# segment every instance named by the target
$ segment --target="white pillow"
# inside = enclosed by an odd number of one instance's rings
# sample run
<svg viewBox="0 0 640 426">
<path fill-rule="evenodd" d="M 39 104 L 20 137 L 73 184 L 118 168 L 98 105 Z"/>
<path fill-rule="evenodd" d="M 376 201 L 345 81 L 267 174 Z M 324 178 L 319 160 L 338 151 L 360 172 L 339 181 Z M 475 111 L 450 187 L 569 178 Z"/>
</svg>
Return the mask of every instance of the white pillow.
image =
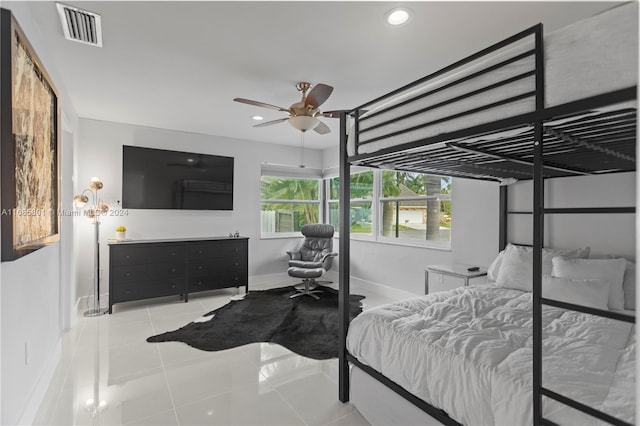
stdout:
<svg viewBox="0 0 640 426">
<path fill-rule="evenodd" d="M 622 258 L 618 259 L 567 259 L 560 257 L 555 257 L 553 260 L 552 276 L 573 279 L 590 279 L 607 280 L 610 284 L 609 290 L 608 307 L 610 309 L 619 310 L 624 309 L 625 304 L 623 286 L 624 276 L 627 260 Z"/>
<path fill-rule="evenodd" d="M 624 308 L 628 310 L 635 310 L 636 304 L 636 266 L 634 262 L 627 261 L 624 277 L 623 285 L 624 299 Z"/>
<path fill-rule="evenodd" d="M 501 264 L 496 279 L 496 285 L 501 287 L 510 288 L 526 291 L 532 291 L 533 271 L 532 263 L 533 259 L 533 251 L 532 247 L 520 246 L 508 244 L 502 256 Z M 581 249 L 557 249 L 543 248 L 542 253 L 542 275 L 551 275 L 552 267 L 552 258 L 560 256 L 571 258 L 583 258 L 589 255 L 590 248 L 586 247 Z"/>
<path fill-rule="evenodd" d="M 497 275 L 496 285 L 502 287 L 516 289 L 526 291 L 532 291 L 532 256 L 531 251 L 524 247 L 512 245 L 508 245 L 503 254 L 500 268 Z"/>
<path fill-rule="evenodd" d="M 487 270 L 487 276 L 489 280 L 493 281 L 497 281 L 497 279 L 498 273 L 502 263 L 502 258 L 504 254 L 505 250 L 503 250 L 499 252 L 497 256 L 489 266 Z"/>
<path fill-rule="evenodd" d="M 544 275 L 542 282 L 542 294 L 544 298 L 600 309 L 607 310 L 607 306 L 609 294 L 610 282 L 606 280 L 588 279 L 590 280 L 573 280 L 566 278 L 561 278 Z"/>
</svg>

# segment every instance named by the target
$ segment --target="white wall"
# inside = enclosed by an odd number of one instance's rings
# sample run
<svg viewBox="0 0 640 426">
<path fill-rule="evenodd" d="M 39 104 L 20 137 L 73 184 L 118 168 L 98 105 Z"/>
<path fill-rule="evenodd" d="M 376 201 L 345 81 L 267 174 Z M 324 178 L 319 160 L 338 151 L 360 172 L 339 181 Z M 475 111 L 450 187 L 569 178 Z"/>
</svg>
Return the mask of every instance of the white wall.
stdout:
<svg viewBox="0 0 640 426">
<path fill-rule="evenodd" d="M 610 254 L 621 256 L 631 259 L 635 258 L 636 231 L 635 214 L 554 214 L 545 216 L 545 246 L 560 248 L 573 248 L 585 246 L 591 247 L 591 254 L 596 256 Z M 580 207 L 631 207 L 636 205 L 636 172 L 595 176 L 571 177 L 545 181 L 545 208 Z M 508 203 L 511 210 L 530 211 L 532 204 L 532 182 L 519 182 L 509 188 Z M 509 218 L 510 241 L 517 243 L 532 244 L 532 222 L 529 215 L 514 215 Z"/>
<path fill-rule="evenodd" d="M 100 194 L 112 209 L 120 209 L 117 203 L 122 193 L 122 146 L 126 145 L 156 148 L 234 157 L 234 211 L 131 210 L 127 210 L 129 216 L 104 218 L 101 228 L 101 269 L 103 269 L 101 293 L 108 292 L 108 253 L 107 238 L 115 237 L 115 226 L 122 224 L 127 227 L 127 237 L 135 239 L 171 238 L 227 235 L 238 230 L 241 235 L 249 237 L 249 277 L 284 273 L 287 268 L 281 257 L 296 243 L 290 239 L 260 240 L 260 171 L 262 162 L 297 165 L 300 160 L 300 148 L 296 147 L 166 130 L 81 118 L 79 130 L 80 142 L 77 147 L 76 193 L 86 188 L 91 177 L 98 176 L 104 181 L 104 188 Z M 77 293 L 78 297 L 92 294 L 93 280 L 93 227 L 86 219 L 77 216 L 75 223 L 77 250 Z M 305 155 L 307 167 L 320 167 L 322 160 L 321 151 L 307 150 Z"/>
<path fill-rule="evenodd" d="M 63 289 L 68 283 L 61 282 L 62 267 L 71 257 L 68 244 L 64 248 L 58 243 L 39 250 L 13 262 L 3 262 L 0 266 L 0 357 L 0 424 L 27 424 L 31 422 L 50 381 L 60 356 L 63 317 L 61 309 Z M 57 88 L 60 95 L 59 99 L 62 110 L 60 152 L 60 170 L 63 194 L 67 187 L 64 183 L 72 180 L 72 171 L 69 167 L 73 140 L 62 137 L 63 130 L 73 134 L 77 121 L 77 115 L 74 108 L 67 100 L 66 91 L 55 65 L 55 58 L 49 56 L 44 46 L 38 27 L 33 22 L 30 2 L 6 2 L 1 6 L 11 10 Z M 68 223 L 61 224 L 61 241 L 67 241 Z"/>
</svg>

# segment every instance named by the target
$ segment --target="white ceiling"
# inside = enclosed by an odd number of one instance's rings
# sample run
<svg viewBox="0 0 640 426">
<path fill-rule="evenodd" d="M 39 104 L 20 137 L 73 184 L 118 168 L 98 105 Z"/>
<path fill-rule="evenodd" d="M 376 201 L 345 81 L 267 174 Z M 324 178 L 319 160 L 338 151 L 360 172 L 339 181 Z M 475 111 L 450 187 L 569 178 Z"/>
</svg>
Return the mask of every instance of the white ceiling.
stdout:
<svg viewBox="0 0 640 426">
<path fill-rule="evenodd" d="M 69 97 L 80 117 L 267 142 L 296 145 L 300 143 L 300 134 L 286 123 L 255 129 L 251 115 L 259 114 L 269 120 L 285 117 L 285 113 L 233 102 L 233 97 L 242 97 L 286 107 L 300 98 L 294 85 L 299 81 L 329 84 L 336 89 L 323 106 L 323 110 L 350 109 L 423 76 L 539 22 L 544 23 L 546 33 L 616 5 L 610 2 L 279 2 L 69 1 L 65 3 L 102 15 L 103 49 L 64 40 L 55 2 L 30 2 L 29 7 L 48 49 L 47 56 L 53 58 Z M 307 132 L 305 146 L 324 149 L 338 144 L 338 119 L 324 118 L 332 130 L 328 136 Z M 413 10 L 414 16 L 407 26 L 394 28 L 384 24 L 385 12 L 401 4 Z"/>
</svg>

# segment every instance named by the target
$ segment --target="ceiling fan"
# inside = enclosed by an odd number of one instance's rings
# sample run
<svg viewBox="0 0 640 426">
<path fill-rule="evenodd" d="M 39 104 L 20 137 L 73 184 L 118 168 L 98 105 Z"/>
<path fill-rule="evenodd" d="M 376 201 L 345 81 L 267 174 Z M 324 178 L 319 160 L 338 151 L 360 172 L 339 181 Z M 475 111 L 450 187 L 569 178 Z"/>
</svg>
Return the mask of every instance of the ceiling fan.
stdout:
<svg viewBox="0 0 640 426">
<path fill-rule="evenodd" d="M 311 87 L 310 82 L 298 82 L 295 88 L 303 94 L 301 100 L 292 104 L 289 108 L 285 108 L 265 103 L 242 98 L 235 98 L 234 101 L 290 113 L 288 117 L 258 124 L 253 127 L 264 127 L 286 121 L 293 127 L 303 133 L 312 129 L 320 134 L 325 134 L 330 133 L 329 127 L 318 119 L 318 117 L 325 117 L 338 118 L 341 111 L 329 111 L 321 112 L 318 107 L 326 101 L 333 91 L 333 87 L 321 83 L 314 85 L 310 92 L 306 93 Z"/>
</svg>

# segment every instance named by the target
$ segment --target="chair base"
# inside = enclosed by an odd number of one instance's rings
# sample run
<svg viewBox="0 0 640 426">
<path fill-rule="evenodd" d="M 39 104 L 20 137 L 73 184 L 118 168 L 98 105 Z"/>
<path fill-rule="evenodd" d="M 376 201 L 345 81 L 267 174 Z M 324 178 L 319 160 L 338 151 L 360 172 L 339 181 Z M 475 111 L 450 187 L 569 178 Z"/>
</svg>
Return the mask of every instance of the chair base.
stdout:
<svg viewBox="0 0 640 426">
<path fill-rule="evenodd" d="M 296 287 L 296 293 L 290 296 L 291 299 L 301 296 L 306 295 L 310 296 L 319 301 L 319 297 L 315 295 L 323 291 L 313 289 L 317 283 L 315 280 L 309 279 L 305 279 L 302 284 L 304 284 L 304 288 L 300 289 Z"/>
</svg>

